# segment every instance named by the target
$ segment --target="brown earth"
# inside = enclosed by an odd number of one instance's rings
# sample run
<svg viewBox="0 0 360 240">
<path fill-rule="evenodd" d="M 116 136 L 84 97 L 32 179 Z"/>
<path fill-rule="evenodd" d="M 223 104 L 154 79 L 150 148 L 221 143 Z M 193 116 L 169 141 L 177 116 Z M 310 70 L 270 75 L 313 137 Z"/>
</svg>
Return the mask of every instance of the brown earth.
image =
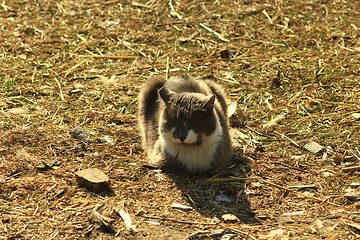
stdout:
<svg viewBox="0 0 360 240">
<path fill-rule="evenodd" d="M 95 0 L 39 1 L 13 0 L 0 2 L 0 239 L 217 239 L 229 237 L 233 239 L 359 239 L 360 234 L 359 185 L 359 170 L 346 171 L 347 167 L 360 166 L 360 122 L 353 113 L 360 112 L 360 38 L 359 34 L 360 2 L 356 0 L 270 1 L 167 1 Z M 245 127 L 236 127 L 242 134 L 239 150 L 253 160 L 252 171 L 245 176 L 236 171 L 235 175 L 248 180 L 230 181 L 228 173 L 214 178 L 221 182 L 207 181 L 207 178 L 171 176 L 142 166 L 146 163 L 136 124 L 137 95 L 144 81 L 152 75 L 173 76 L 181 72 L 188 72 L 199 79 L 211 79 L 223 85 L 231 98 L 244 110 L 246 118 Z M 111 189 L 101 193 L 93 193 L 79 186 L 74 173 L 87 168 L 98 168 L 105 172 L 111 180 Z M 318 154 L 313 154 L 302 147 L 312 140 L 327 148 Z M 77 124 L 91 137 L 83 140 L 74 139 L 69 134 Z M 136 229 L 128 230 L 118 212 L 122 209 L 127 211 Z M 193 206 L 192 210 L 187 211 L 171 208 L 172 203 Z M 238 217 L 232 222 L 226 222 L 221 218 L 225 214 Z M 102 203 L 104 210 L 90 220 Z M 218 229 L 225 229 L 227 234 L 213 235 Z M 288 186 L 311 185 L 304 188 L 288 189 Z M 228 201 L 218 201 L 221 196 Z"/>
</svg>

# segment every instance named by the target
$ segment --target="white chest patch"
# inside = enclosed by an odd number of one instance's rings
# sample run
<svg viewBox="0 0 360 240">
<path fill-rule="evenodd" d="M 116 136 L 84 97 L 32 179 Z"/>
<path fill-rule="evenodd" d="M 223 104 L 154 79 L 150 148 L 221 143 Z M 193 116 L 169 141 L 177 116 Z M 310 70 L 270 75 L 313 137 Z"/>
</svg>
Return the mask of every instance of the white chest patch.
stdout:
<svg viewBox="0 0 360 240">
<path fill-rule="evenodd" d="M 186 166 L 187 170 L 190 172 L 194 172 L 198 171 L 203 172 L 211 168 L 211 164 L 214 160 L 214 156 L 217 150 L 219 143 L 222 138 L 222 129 L 220 125 L 219 121 L 217 121 L 217 125 L 214 133 L 209 136 L 202 136 L 202 144 L 198 146 L 186 145 L 189 144 L 194 144 L 197 140 L 197 134 L 191 130 L 188 132 L 188 136 L 183 142 L 188 144 L 183 144 L 173 140 L 171 132 L 167 133 L 160 133 L 161 144 L 164 151 L 165 151 L 172 156 L 177 158 L 179 162 Z"/>
</svg>

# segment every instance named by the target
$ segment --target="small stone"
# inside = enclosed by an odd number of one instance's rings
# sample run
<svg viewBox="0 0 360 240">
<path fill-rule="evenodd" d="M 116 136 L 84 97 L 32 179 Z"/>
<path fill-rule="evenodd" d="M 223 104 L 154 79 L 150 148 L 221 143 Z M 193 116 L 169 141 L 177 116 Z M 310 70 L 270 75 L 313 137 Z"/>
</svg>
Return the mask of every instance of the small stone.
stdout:
<svg viewBox="0 0 360 240">
<path fill-rule="evenodd" d="M 76 172 L 75 175 L 77 180 L 79 184 L 85 187 L 91 191 L 97 192 L 101 192 L 108 188 L 110 184 L 110 180 L 108 176 L 102 171 L 100 169 L 92 168 L 88 168 L 90 169 L 86 169 Z"/>
<path fill-rule="evenodd" d="M 71 137 L 75 138 L 76 139 L 82 140 L 83 139 L 88 139 L 89 137 L 89 135 L 79 126 L 75 126 L 70 133 Z"/>
<path fill-rule="evenodd" d="M 219 202 L 226 202 L 230 203 L 233 201 L 228 197 L 230 196 L 224 195 L 216 195 L 215 198 L 216 201 Z"/>
<path fill-rule="evenodd" d="M 233 234 L 229 233 L 228 234 L 224 234 L 221 238 L 220 240 L 229 240 L 233 239 L 236 235 L 237 234 Z"/>
<path fill-rule="evenodd" d="M 224 48 L 220 50 L 220 57 L 224 59 L 230 59 L 232 58 L 232 54 L 230 50 L 228 48 Z"/>
<path fill-rule="evenodd" d="M 221 216 L 223 217 L 221 218 L 225 221 L 223 222 L 239 222 L 239 220 L 235 215 L 231 214 L 225 214 Z"/>
<path fill-rule="evenodd" d="M 304 148 L 308 151 L 312 153 L 318 155 L 316 154 L 321 154 L 326 148 L 323 146 L 313 141 L 311 142 L 310 142 L 304 145 Z"/>
<path fill-rule="evenodd" d="M 182 204 L 173 203 L 171 206 L 171 208 L 185 211 L 189 211 L 193 209 L 191 206 L 182 205 Z"/>
</svg>

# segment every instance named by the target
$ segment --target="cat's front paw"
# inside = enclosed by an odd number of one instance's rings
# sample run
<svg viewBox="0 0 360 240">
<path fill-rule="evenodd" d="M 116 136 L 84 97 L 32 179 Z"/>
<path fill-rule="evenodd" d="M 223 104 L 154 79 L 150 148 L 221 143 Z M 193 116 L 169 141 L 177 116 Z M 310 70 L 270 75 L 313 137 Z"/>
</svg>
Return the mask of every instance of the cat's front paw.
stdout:
<svg viewBox="0 0 360 240">
<path fill-rule="evenodd" d="M 165 162 L 165 158 L 160 154 L 154 154 L 151 156 L 149 156 L 149 163 L 147 163 L 151 166 L 155 168 L 162 168 L 164 166 Z"/>
</svg>

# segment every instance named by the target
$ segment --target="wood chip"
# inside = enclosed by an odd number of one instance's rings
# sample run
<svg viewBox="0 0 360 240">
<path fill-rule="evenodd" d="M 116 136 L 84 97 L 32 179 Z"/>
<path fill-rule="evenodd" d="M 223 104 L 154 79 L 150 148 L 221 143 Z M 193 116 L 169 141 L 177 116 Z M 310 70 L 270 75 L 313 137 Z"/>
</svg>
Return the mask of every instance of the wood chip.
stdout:
<svg viewBox="0 0 360 240">
<path fill-rule="evenodd" d="M 225 214 L 221 216 L 223 217 L 221 218 L 225 221 L 223 222 L 239 222 L 239 220 L 235 215 L 231 214 Z"/>
<path fill-rule="evenodd" d="M 353 118 L 354 116 L 355 120 L 360 120 L 360 113 L 353 113 L 352 116 Z"/>
<path fill-rule="evenodd" d="M 90 169 L 85 169 L 77 172 L 75 173 L 76 179 L 80 185 L 81 185 L 85 187 L 91 191 L 97 192 L 101 192 L 108 188 L 110 184 L 110 180 L 108 176 L 102 171 L 100 169 L 92 168 L 88 168 Z"/>
<path fill-rule="evenodd" d="M 132 223 L 131 217 L 130 216 L 127 211 L 126 211 L 123 209 L 122 208 L 119 212 L 119 214 L 123 220 L 127 229 L 132 232 L 136 232 L 137 231 L 135 226 Z"/>
<path fill-rule="evenodd" d="M 299 216 L 304 215 L 304 211 L 295 211 L 297 212 L 284 213 L 283 216 Z"/>
<path fill-rule="evenodd" d="M 311 142 L 310 142 L 304 145 L 304 149 L 305 149 L 310 152 L 317 155 L 322 153 L 326 148 L 323 146 L 313 141 Z"/>
</svg>

